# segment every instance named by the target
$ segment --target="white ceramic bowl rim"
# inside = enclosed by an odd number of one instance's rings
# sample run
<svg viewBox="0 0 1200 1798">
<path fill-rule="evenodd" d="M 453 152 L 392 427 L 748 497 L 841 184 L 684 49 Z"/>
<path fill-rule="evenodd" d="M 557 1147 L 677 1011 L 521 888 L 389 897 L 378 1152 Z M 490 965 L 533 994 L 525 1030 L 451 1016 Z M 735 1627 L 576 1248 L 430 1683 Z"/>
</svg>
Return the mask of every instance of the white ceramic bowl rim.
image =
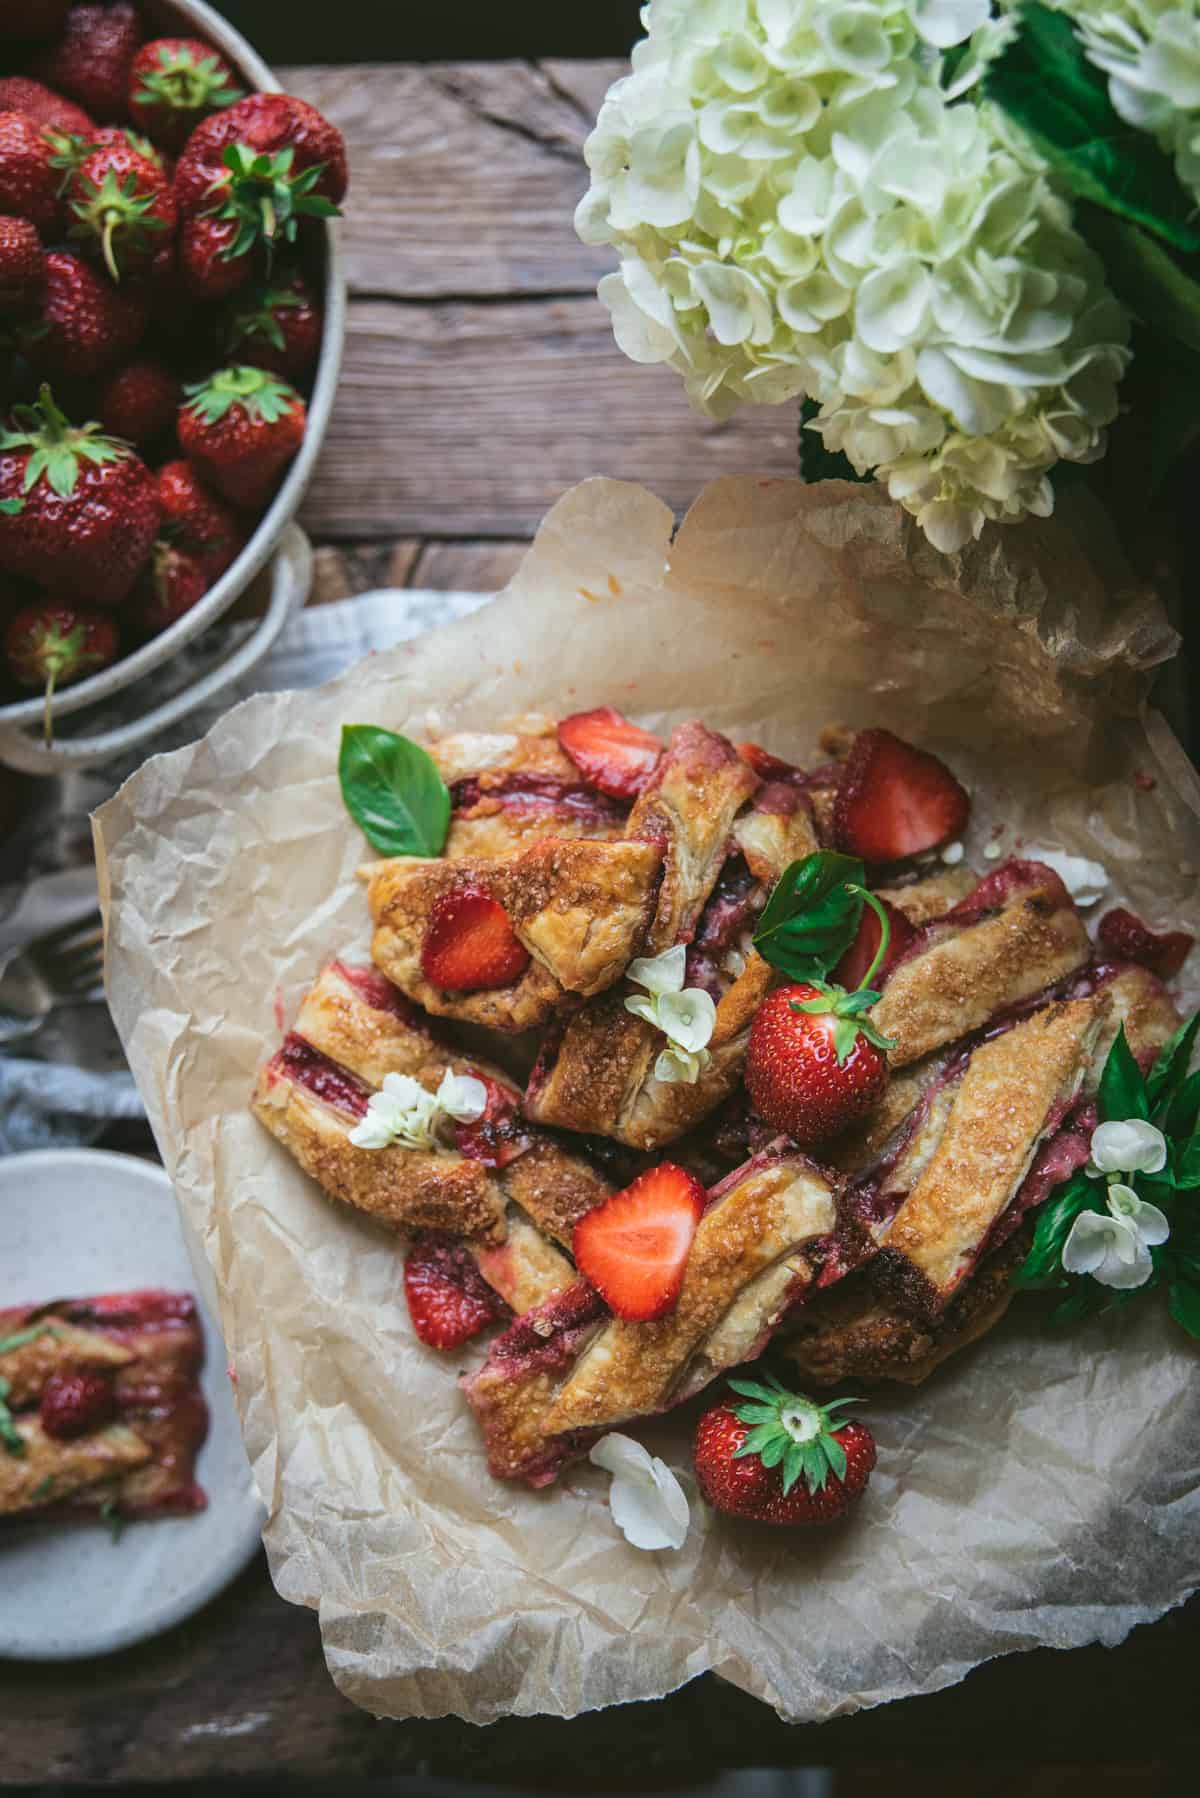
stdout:
<svg viewBox="0 0 1200 1798">
<path fill-rule="evenodd" d="M 271 557 L 284 530 L 298 510 L 322 444 L 337 388 L 345 333 L 346 306 L 344 264 L 335 223 L 326 224 L 325 316 L 320 359 L 310 400 L 305 440 L 277 495 L 238 558 L 199 603 L 167 629 L 113 665 L 65 689 L 52 700 L 52 716 L 60 719 L 108 698 L 166 662 L 230 608 Z M 235 28 L 201 0 L 161 0 L 155 10 L 184 21 L 193 33 L 206 37 L 235 63 L 250 84 L 261 91 L 279 91 L 280 84 L 271 70 Z M 43 699 L 39 696 L 0 706 L 0 726 L 20 726 L 42 719 Z"/>
</svg>

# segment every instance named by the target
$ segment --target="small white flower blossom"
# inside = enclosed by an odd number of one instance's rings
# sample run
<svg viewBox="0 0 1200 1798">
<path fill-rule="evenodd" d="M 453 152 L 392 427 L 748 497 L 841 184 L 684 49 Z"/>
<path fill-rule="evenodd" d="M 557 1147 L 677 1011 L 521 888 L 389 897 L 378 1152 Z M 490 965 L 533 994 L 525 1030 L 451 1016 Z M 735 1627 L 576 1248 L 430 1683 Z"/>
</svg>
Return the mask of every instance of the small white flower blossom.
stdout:
<svg viewBox="0 0 1200 1798">
<path fill-rule="evenodd" d="M 1075 1220 L 1062 1250 L 1062 1267 L 1069 1273 L 1090 1275 L 1101 1284 L 1117 1290 L 1133 1289 L 1146 1283 L 1152 1271 L 1152 1260 L 1134 1223 L 1124 1216 L 1084 1211 Z"/>
<path fill-rule="evenodd" d="M 366 1115 L 348 1136 L 355 1146 L 376 1151 L 396 1144 L 409 1149 L 431 1151 L 440 1147 L 439 1132 L 447 1119 L 462 1122 L 476 1121 L 487 1107 L 487 1089 L 483 1082 L 471 1076 L 459 1076 L 447 1070 L 436 1092 L 431 1092 L 412 1076 L 390 1073 L 384 1076 L 381 1091 L 370 1096 Z"/>
<path fill-rule="evenodd" d="M 1159 1246 L 1167 1241 L 1170 1233 L 1170 1225 L 1164 1213 L 1150 1202 L 1142 1200 L 1133 1188 L 1124 1183 L 1114 1182 L 1108 1186 L 1108 1205 L 1111 1215 L 1125 1219 L 1136 1229 L 1141 1244 L 1147 1247 Z"/>
<path fill-rule="evenodd" d="M 1090 1142 L 1091 1171 L 1101 1175 L 1141 1173 L 1154 1174 L 1163 1170 L 1167 1160 L 1167 1143 L 1163 1132 L 1146 1120 L 1131 1119 L 1124 1121 L 1112 1121 L 1100 1124 L 1093 1133 Z"/>
<path fill-rule="evenodd" d="M 1014 30 L 978 0 L 651 0 L 641 13 L 648 37 L 634 49 L 632 73 L 613 85 L 584 149 L 592 181 L 575 220 L 585 242 L 614 246 L 621 264 L 599 284 L 620 348 L 634 360 L 675 366 L 695 407 L 723 419 L 744 403 L 780 404 L 808 395 L 818 406 L 810 427 L 913 514 L 935 548 L 954 553 L 980 534 L 985 521 L 1049 514 L 1054 500 L 1047 474 L 1059 459 L 1087 463 L 1101 456 L 1127 358 L 1128 321 L 1029 142 L 989 103 L 952 105 L 939 85 L 942 50 L 969 43 L 953 86 L 972 81 Z"/>
<path fill-rule="evenodd" d="M 609 1499 L 612 1518 L 633 1547 L 648 1551 L 682 1548 L 690 1525 L 689 1502 L 676 1476 L 666 1464 L 628 1436 L 614 1432 L 602 1438 L 590 1451 L 590 1461 L 612 1474 Z"/>
<path fill-rule="evenodd" d="M 668 1039 L 669 1047 L 661 1052 L 655 1064 L 655 1076 L 660 1082 L 694 1084 L 711 1059 L 707 1046 L 715 1026 L 716 1008 L 711 996 L 700 988 L 685 988 L 686 947 L 679 943 L 656 957 L 635 959 L 627 969 L 628 978 L 646 992 L 625 998 L 625 1009 L 659 1029 Z"/>
</svg>

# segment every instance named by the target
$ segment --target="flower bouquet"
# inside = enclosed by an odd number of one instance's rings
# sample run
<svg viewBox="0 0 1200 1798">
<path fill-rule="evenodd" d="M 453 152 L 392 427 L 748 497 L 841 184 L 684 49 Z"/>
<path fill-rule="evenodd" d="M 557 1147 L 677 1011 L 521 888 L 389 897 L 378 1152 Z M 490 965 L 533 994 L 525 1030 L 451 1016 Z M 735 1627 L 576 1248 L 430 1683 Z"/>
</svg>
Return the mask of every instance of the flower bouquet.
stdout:
<svg viewBox="0 0 1200 1798">
<path fill-rule="evenodd" d="M 802 469 L 807 479 L 832 475 L 881 481 L 940 551 L 957 552 L 985 526 L 1050 513 L 1066 479 L 1088 479 L 1119 522 L 1138 518 L 1200 425 L 1200 4 L 1133 0 L 648 0 L 630 74 L 612 86 L 585 149 L 592 180 L 575 219 L 584 241 L 616 247 L 621 265 L 599 283 L 620 348 L 635 361 L 674 365 L 696 407 L 722 418 L 744 403 L 803 402 Z"/>
</svg>

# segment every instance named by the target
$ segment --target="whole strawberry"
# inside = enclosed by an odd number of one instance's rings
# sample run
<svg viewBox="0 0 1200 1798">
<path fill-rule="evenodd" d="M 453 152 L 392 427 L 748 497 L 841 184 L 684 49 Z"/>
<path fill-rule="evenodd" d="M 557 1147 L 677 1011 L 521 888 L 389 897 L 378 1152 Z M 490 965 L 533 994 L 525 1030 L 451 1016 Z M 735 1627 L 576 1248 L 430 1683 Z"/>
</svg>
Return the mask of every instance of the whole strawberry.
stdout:
<svg viewBox="0 0 1200 1798">
<path fill-rule="evenodd" d="M 15 0 L 0 15 L 0 39 L 18 39 L 48 36 L 61 28 L 71 0 Z"/>
<path fill-rule="evenodd" d="M 37 127 L 66 135 L 85 136 L 94 129 L 93 121 L 83 109 L 39 82 L 24 76 L 0 77 L 0 112 L 11 110 L 26 115 Z"/>
<path fill-rule="evenodd" d="M 67 11 L 60 36 L 35 61 L 31 69 L 37 78 L 74 99 L 99 122 L 122 121 L 127 115 L 129 72 L 143 35 L 137 12 L 130 0 L 77 0 Z"/>
<path fill-rule="evenodd" d="M 149 266 L 157 249 L 175 230 L 176 216 L 174 196 L 161 169 L 125 144 L 94 149 L 71 177 L 66 192 L 68 210 L 74 217 L 70 232 L 91 254 L 101 256 L 114 283 Z"/>
<path fill-rule="evenodd" d="M 695 1471 L 702 1494 L 718 1511 L 743 1520 L 782 1526 L 823 1524 L 844 1516 L 861 1496 L 876 1462 L 876 1444 L 866 1425 L 840 1417 L 843 1407 L 860 1401 L 845 1398 L 824 1406 L 790 1392 L 771 1376 L 764 1384 L 732 1379 L 729 1386 L 744 1402 L 728 1399 L 707 1411 L 698 1424 L 694 1448 Z"/>
<path fill-rule="evenodd" d="M 882 1094 L 889 1073 L 885 1050 L 892 1045 L 875 1031 L 856 1007 L 862 995 L 831 986 L 803 982 L 786 985 L 769 994 L 754 1016 L 748 1044 L 745 1079 L 755 1109 L 766 1122 L 804 1147 L 823 1142 L 863 1115 Z"/>
<path fill-rule="evenodd" d="M 148 557 L 157 534 L 160 514 L 153 476 L 127 445 L 102 434 L 99 424 L 73 425 L 55 404 L 48 387 L 43 387 L 37 404 L 13 408 L 10 429 L 0 431 L 0 568 L 39 583 L 44 589 L 83 594 L 97 607 L 117 606 L 126 598 Z"/>
<path fill-rule="evenodd" d="M 241 508 L 260 509 L 271 499 L 285 469 L 303 442 L 306 420 L 306 405 L 293 387 L 260 369 L 238 366 L 220 371 L 206 381 L 184 389 L 188 396 L 178 415 L 177 433 L 180 446 L 205 480 Z"/>
<path fill-rule="evenodd" d="M 44 733 L 47 744 L 52 740 L 52 701 L 55 690 L 114 663 L 119 650 L 119 633 L 114 619 L 101 612 L 93 612 L 69 602 L 45 600 L 18 612 L 9 622 L 4 633 L 5 658 L 10 673 L 20 685 L 44 689 Z"/>
<path fill-rule="evenodd" d="M 45 261 L 40 239 L 34 225 L 26 219 L 0 215 L 0 315 L 22 312 L 32 308 L 40 297 L 45 280 Z"/>
<path fill-rule="evenodd" d="M 133 609 L 137 624 L 148 635 L 156 635 L 191 610 L 204 597 L 212 582 L 201 559 L 172 544 L 168 539 L 160 538 L 156 543 L 149 562 L 139 579 L 135 593 Z"/>
<path fill-rule="evenodd" d="M 39 1411 L 40 1422 L 47 1435 L 60 1440 L 69 1440 L 102 1428 L 111 1421 L 117 1409 L 111 1378 L 95 1370 L 81 1369 L 75 1371 L 54 1373 L 48 1379 L 42 1393 Z"/>
<path fill-rule="evenodd" d="M 133 60 L 130 72 L 128 99 L 130 118 L 155 141 L 174 153 L 180 151 L 201 119 L 245 97 L 233 68 L 216 50 L 198 39 L 160 38 L 144 44 Z"/>
<path fill-rule="evenodd" d="M 162 363 L 148 359 L 131 361 L 107 377 L 99 390 L 96 401 L 97 416 L 108 433 L 131 443 L 140 449 L 164 439 L 172 429 L 182 395 L 181 382 Z"/>
<path fill-rule="evenodd" d="M 347 185 L 345 146 L 341 134 L 310 105 L 290 95 L 256 93 L 205 119 L 192 134 L 178 162 L 174 184 L 180 219 L 181 261 L 190 287 L 201 297 L 224 297 L 251 278 L 261 249 L 268 253 L 296 239 L 301 218 L 335 216 Z"/>
<path fill-rule="evenodd" d="M 156 477 L 156 488 L 162 519 L 162 534 L 174 545 L 200 561 L 211 583 L 232 564 L 246 541 L 246 527 L 227 503 L 208 490 L 190 463 L 184 460 L 175 460 L 163 465 Z"/>
<path fill-rule="evenodd" d="M 38 126 L 22 113 L 9 110 L 0 114 L 0 212 L 30 220 L 44 238 L 51 236 L 58 222 L 60 211 L 57 174 L 50 161 L 51 151 Z"/>
<path fill-rule="evenodd" d="M 60 195 L 66 195 L 74 178 L 87 159 L 102 150 L 130 151 L 153 166 L 169 184 L 166 160 L 161 151 L 146 138 L 126 126 L 108 126 L 94 127 L 88 132 L 65 133 L 46 128 L 43 133 L 51 149 L 51 164 L 59 173 Z"/>
<path fill-rule="evenodd" d="M 302 379 L 313 367 L 319 356 L 323 324 L 323 309 L 305 279 L 297 273 L 286 277 L 255 283 L 243 290 L 227 308 L 222 336 L 225 350 L 232 361 L 263 368 L 292 380 Z"/>
<path fill-rule="evenodd" d="M 41 375 L 55 379 L 85 379 L 99 374 L 126 359 L 144 336 L 150 309 L 149 297 L 133 288 L 119 289 L 80 256 L 68 251 L 50 251 L 45 258 L 46 283 L 40 312 L 21 342 L 25 354 Z"/>
</svg>

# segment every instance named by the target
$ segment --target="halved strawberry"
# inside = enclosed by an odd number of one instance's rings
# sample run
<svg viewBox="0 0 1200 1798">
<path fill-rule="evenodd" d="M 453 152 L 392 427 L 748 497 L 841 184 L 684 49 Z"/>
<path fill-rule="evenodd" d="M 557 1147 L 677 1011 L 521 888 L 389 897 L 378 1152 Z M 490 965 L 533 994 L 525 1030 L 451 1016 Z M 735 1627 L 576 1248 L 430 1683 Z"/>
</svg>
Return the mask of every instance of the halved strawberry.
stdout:
<svg viewBox="0 0 1200 1798">
<path fill-rule="evenodd" d="M 864 905 L 856 937 L 832 971 L 831 980 L 849 991 L 857 991 L 864 983 L 865 976 L 872 966 L 879 946 L 882 926 L 879 917 L 871 906 Z M 887 975 L 907 945 L 918 932 L 903 912 L 889 902 L 876 896 L 887 917 L 890 930 L 888 946 L 885 955 L 873 974 L 872 985 L 875 989 L 881 988 Z"/>
<path fill-rule="evenodd" d="M 1148 969 L 1164 981 L 1179 973 L 1196 939 L 1184 931 L 1153 932 L 1137 915 L 1125 908 L 1118 907 L 1108 912 L 1100 921 L 1097 932 L 1099 945 L 1106 954 L 1115 959 L 1132 961 Z"/>
<path fill-rule="evenodd" d="M 891 862 L 929 850 L 957 836 L 966 824 L 969 810 L 969 796 L 947 767 L 937 757 L 916 748 L 884 729 L 873 729 L 858 733 L 840 776 L 834 807 L 835 847 L 871 863 Z"/>
<path fill-rule="evenodd" d="M 675 1164 L 666 1161 L 640 1175 L 632 1184 L 586 1214 L 575 1227 L 572 1247 L 579 1270 L 596 1287 L 616 1315 L 628 1321 L 645 1321 L 667 1315 L 677 1304 L 694 1235 L 705 1205 L 705 1191 L 697 1179 Z"/>
<path fill-rule="evenodd" d="M 440 895 L 433 904 L 421 954 L 422 970 L 430 982 L 445 991 L 466 991 L 506 987 L 520 978 L 531 958 L 514 933 L 507 914 L 499 902 L 477 887 L 464 886 Z"/>
<path fill-rule="evenodd" d="M 512 1315 L 508 1306 L 485 1282 L 466 1244 L 455 1238 L 429 1231 L 416 1237 L 405 1259 L 404 1280 L 406 1298 L 416 1334 L 426 1345 L 445 1350 L 459 1347 L 490 1324 Z"/>
<path fill-rule="evenodd" d="M 572 715 L 559 723 L 557 733 L 560 746 L 580 770 L 587 782 L 610 797 L 634 801 L 646 785 L 662 753 L 662 743 L 655 736 L 635 725 L 614 709 L 606 706 Z"/>
<path fill-rule="evenodd" d="M 768 783 L 795 778 L 801 772 L 798 768 L 767 751 L 752 741 L 744 741 L 734 745 L 739 757 L 746 762 Z"/>
</svg>

